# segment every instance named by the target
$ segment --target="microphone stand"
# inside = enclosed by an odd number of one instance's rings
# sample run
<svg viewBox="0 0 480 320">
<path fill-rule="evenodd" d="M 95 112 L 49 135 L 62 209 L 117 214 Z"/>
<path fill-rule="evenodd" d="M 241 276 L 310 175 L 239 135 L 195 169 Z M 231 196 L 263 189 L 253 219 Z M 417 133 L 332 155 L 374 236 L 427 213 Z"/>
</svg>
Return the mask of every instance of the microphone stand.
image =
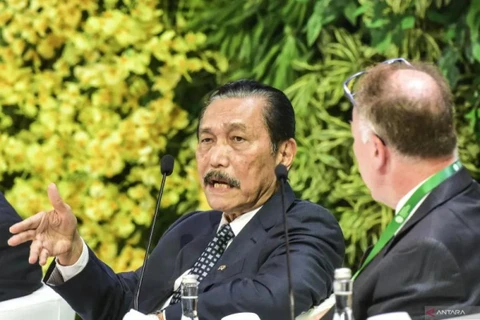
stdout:
<svg viewBox="0 0 480 320">
<path fill-rule="evenodd" d="M 294 295 L 292 283 L 292 278 L 290 258 L 289 238 L 288 231 L 286 210 L 284 201 L 285 197 L 285 184 L 287 179 L 288 173 L 287 169 L 283 164 L 279 164 L 275 169 L 275 171 L 277 178 L 280 183 L 281 191 L 281 197 L 283 218 L 283 222 L 285 238 L 286 254 L 287 273 L 288 285 L 289 298 L 290 318 L 292 320 L 295 318 Z"/>
<path fill-rule="evenodd" d="M 161 167 L 162 177 L 161 186 L 157 198 L 156 205 L 151 227 L 150 232 L 149 238 L 146 250 L 142 267 L 140 273 L 139 281 L 135 292 L 133 306 L 134 310 L 140 311 L 138 308 L 140 291 L 144 276 L 145 271 L 147 267 L 148 262 L 148 258 L 157 218 L 159 210 L 160 202 L 163 195 L 164 188 L 166 180 L 166 177 L 170 175 L 173 171 L 173 167 L 174 161 L 172 156 L 167 154 L 161 158 Z"/>
</svg>

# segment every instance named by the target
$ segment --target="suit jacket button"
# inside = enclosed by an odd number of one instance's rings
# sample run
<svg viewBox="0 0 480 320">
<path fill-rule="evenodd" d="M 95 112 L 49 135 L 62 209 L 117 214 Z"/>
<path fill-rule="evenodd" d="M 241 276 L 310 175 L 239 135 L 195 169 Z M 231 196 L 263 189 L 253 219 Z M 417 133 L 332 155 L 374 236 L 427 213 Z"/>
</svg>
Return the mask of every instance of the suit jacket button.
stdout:
<svg viewBox="0 0 480 320">
<path fill-rule="evenodd" d="M 223 271 L 228 267 L 225 265 L 220 265 L 217 270 L 219 271 Z"/>
</svg>

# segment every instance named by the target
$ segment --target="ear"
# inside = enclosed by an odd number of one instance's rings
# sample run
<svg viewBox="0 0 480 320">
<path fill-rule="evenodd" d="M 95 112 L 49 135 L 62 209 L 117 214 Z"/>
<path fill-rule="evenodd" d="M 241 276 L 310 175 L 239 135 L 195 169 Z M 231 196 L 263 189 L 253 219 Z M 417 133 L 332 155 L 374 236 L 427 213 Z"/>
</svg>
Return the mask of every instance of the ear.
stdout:
<svg viewBox="0 0 480 320">
<path fill-rule="evenodd" d="M 372 134 L 371 140 L 372 140 L 373 151 L 374 166 L 376 170 L 382 171 L 386 168 L 390 155 L 389 151 L 387 147 L 383 141 L 376 134 Z"/>
<path fill-rule="evenodd" d="M 279 149 L 276 156 L 277 158 L 276 160 L 277 164 L 281 164 L 285 165 L 289 170 L 290 168 L 297 151 L 297 146 L 296 141 L 292 138 L 291 138 L 279 144 Z"/>
</svg>

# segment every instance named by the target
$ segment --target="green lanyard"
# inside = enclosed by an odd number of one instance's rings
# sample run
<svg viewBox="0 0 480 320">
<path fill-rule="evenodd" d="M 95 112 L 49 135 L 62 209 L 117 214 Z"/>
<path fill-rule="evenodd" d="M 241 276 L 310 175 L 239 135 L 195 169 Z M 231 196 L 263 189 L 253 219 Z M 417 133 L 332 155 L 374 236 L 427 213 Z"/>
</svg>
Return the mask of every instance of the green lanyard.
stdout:
<svg viewBox="0 0 480 320">
<path fill-rule="evenodd" d="M 354 280 L 360 273 L 373 259 L 384 247 L 402 226 L 412 213 L 413 210 L 422 199 L 430 192 L 455 173 L 463 166 L 461 164 L 459 160 L 438 172 L 429 178 L 412 194 L 392 221 L 390 222 L 378 241 L 373 248 L 360 268 L 353 277 Z"/>
</svg>

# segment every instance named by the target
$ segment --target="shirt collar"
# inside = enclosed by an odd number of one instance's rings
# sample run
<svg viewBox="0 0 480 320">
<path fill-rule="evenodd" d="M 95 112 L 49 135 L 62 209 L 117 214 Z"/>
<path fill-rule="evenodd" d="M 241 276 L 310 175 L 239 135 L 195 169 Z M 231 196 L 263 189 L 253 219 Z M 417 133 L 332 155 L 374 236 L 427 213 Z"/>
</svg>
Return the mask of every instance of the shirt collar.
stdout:
<svg viewBox="0 0 480 320">
<path fill-rule="evenodd" d="M 262 206 L 239 216 L 231 222 L 230 223 L 233 233 L 234 233 L 236 237 L 240 232 L 254 216 L 262 207 Z M 221 221 L 217 230 L 218 231 L 222 225 L 229 223 L 228 222 L 224 214 L 223 213 Z"/>
<path fill-rule="evenodd" d="M 398 214 L 408 200 L 413 194 L 429 177 L 428 177 L 417 185 L 401 198 L 397 204 L 395 210 L 395 215 Z"/>
</svg>

